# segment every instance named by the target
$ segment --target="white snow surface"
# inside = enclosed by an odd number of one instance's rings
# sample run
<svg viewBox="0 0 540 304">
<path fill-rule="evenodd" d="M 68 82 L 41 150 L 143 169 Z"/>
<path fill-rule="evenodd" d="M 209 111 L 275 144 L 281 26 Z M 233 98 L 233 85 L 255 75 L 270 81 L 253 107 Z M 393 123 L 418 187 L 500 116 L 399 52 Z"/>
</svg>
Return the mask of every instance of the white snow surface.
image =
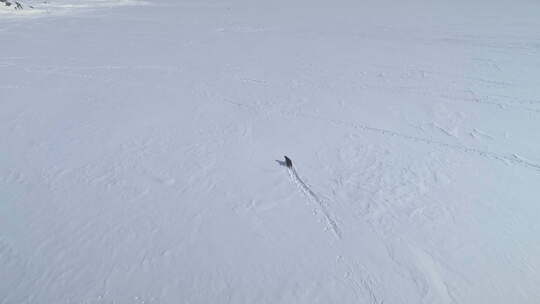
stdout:
<svg viewBox="0 0 540 304">
<path fill-rule="evenodd" d="M 91 10 L 99 8 L 111 8 L 119 6 L 136 5 L 143 5 L 147 3 L 141 0 L 16 0 L 5 0 L 4 3 L 0 3 L 0 16 L 4 19 L 10 18 L 32 17 L 55 16 L 59 16 L 76 14 L 86 10 Z M 6 2 L 10 3 L 11 5 L 5 5 Z M 16 5 L 17 2 L 19 6 Z"/>
<path fill-rule="evenodd" d="M 50 0 L 36 8 L 47 13 L 1 9 L 0 30 L 0 303 L 472 303 L 540 303 L 540 1 L 487 1 L 321 1 L 173 0 L 134 2 Z M 293 160 L 294 171 L 279 164 L 285 154 Z"/>
</svg>

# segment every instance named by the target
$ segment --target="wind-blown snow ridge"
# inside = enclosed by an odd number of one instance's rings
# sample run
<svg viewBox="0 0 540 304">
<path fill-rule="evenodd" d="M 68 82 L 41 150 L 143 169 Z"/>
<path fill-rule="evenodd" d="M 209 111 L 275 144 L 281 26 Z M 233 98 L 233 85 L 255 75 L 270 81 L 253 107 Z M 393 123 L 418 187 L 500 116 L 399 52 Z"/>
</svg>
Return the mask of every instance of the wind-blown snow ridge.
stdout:
<svg viewBox="0 0 540 304">
<path fill-rule="evenodd" d="M 296 116 L 326 121 L 338 125 L 344 125 L 358 130 L 374 132 L 384 135 L 403 138 L 409 140 L 420 142 L 427 144 L 434 145 L 470 154 L 476 154 L 483 157 L 494 159 L 507 163 L 511 163 L 535 170 L 540 171 L 540 165 L 526 160 L 522 158 L 515 157 L 515 155 L 509 156 L 504 155 L 471 147 L 462 145 L 455 145 L 426 138 L 406 134 L 386 129 L 373 127 L 364 124 L 360 124 L 334 119 L 330 119 L 314 116 L 301 114 Z"/>
<path fill-rule="evenodd" d="M 279 114 L 283 116 L 289 116 L 300 117 L 327 122 L 336 125 L 349 127 L 357 130 L 371 132 L 386 136 L 397 137 L 408 140 L 436 146 L 468 154 L 474 154 L 489 159 L 494 159 L 508 164 L 512 164 L 537 171 L 540 171 L 540 164 L 527 160 L 522 157 L 516 157 L 514 152 L 512 155 L 506 155 L 488 151 L 464 145 L 451 144 L 427 138 L 407 134 L 388 129 L 369 126 L 369 125 L 361 123 L 356 123 L 338 119 L 328 118 L 321 116 L 295 112 L 280 111 Z M 227 100 L 226 102 L 234 105 L 240 108 L 245 108 L 254 110 L 258 110 L 257 108 L 249 105 L 232 102 Z"/>
</svg>

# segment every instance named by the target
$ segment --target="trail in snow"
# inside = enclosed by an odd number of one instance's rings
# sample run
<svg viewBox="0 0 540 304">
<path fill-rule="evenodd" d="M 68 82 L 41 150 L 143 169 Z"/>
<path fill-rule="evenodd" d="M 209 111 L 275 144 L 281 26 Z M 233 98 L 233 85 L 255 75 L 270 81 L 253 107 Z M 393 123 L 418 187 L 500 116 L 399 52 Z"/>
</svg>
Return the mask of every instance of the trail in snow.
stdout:
<svg viewBox="0 0 540 304">
<path fill-rule="evenodd" d="M 327 202 L 314 192 L 302 179 L 299 175 L 294 166 L 287 167 L 287 169 L 291 180 L 307 198 L 311 202 L 317 205 L 320 209 L 328 225 L 328 229 L 332 230 L 337 239 L 342 240 L 342 231 L 328 208 Z M 367 274 L 362 271 L 358 273 L 354 270 L 351 261 L 343 255 L 338 256 L 338 258 L 347 269 L 347 271 L 344 278 L 349 280 L 356 296 L 359 297 L 358 290 L 364 290 L 369 301 L 374 304 L 381 304 L 385 302 L 379 300 L 374 290 L 373 281 L 370 274 Z"/>
<path fill-rule="evenodd" d="M 340 240 L 342 235 L 337 223 L 331 216 L 327 206 L 326 202 L 322 199 L 315 193 L 311 189 L 300 177 L 297 172 L 294 166 L 287 168 L 291 179 L 308 199 L 319 207 L 324 216 L 326 221 L 330 228 L 336 236 Z"/>
</svg>

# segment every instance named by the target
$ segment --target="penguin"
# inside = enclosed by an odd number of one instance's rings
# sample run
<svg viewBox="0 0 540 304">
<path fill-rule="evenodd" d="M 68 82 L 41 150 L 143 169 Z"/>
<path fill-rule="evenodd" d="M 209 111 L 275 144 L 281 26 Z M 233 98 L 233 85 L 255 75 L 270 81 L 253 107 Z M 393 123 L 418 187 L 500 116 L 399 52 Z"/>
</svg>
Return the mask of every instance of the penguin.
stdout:
<svg viewBox="0 0 540 304">
<path fill-rule="evenodd" d="M 292 168 L 292 163 L 291 159 L 286 156 L 284 156 L 285 160 L 285 164 L 288 168 Z"/>
</svg>

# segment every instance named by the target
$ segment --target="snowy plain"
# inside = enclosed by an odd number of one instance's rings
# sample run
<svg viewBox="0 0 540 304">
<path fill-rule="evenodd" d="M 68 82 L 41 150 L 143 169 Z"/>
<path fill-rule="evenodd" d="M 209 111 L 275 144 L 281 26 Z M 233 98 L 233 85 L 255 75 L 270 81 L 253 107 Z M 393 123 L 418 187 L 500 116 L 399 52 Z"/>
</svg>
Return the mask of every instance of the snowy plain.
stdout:
<svg viewBox="0 0 540 304">
<path fill-rule="evenodd" d="M 23 2 L 23 11 L 0 6 L 0 304 L 31 303 L 540 303 L 540 1 L 384 1 L 330 1 L 164 0 L 130 1 L 54 0 Z M 294 172 L 279 164 L 285 154 L 293 160 Z"/>
</svg>

